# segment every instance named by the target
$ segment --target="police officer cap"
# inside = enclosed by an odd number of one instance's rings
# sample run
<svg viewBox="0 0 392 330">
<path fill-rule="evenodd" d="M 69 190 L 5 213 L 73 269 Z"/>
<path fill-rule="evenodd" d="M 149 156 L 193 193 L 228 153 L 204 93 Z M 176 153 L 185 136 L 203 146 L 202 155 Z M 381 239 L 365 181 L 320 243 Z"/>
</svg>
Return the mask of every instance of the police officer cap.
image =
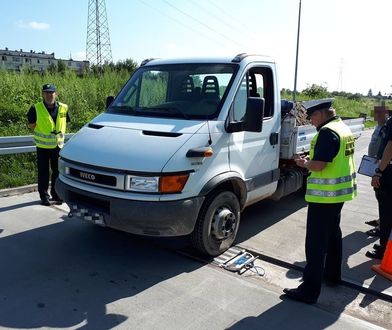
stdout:
<svg viewBox="0 0 392 330">
<path fill-rule="evenodd" d="M 56 86 L 53 84 L 46 84 L 42 86 L 42 91 L 45 92 L 56 92 Z"/>
<path fill-rule="evenodd" d="M 326 99 L 313 100 L 305 102 L 303 104 L 307 112 L 307 119 L 310 119 L 310 117 L 314 112 L 318 110 L 329 109 L 331 106 L 334 99 L 332 98 L 324 98 Z"/>
</svg>

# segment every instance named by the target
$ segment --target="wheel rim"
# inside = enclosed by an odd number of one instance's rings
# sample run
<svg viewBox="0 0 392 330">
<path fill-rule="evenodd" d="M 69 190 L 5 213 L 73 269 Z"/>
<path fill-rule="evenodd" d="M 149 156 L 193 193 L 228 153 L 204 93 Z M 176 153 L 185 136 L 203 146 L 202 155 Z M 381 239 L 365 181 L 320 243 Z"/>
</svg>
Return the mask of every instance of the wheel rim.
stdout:
<svg viewBox="0 0 392 330">
<path fill-rule="evenodd" d="M 236 220 L 236 216 L 228 207 L 223 206 L 218 208 L 217 208 L 214 214 L 211 229 L 211 233 L 213 237 L 218 240 L 223 240 L 227 238 L 232 235 L 235 230 L 237 221 Z"/>
</svg>

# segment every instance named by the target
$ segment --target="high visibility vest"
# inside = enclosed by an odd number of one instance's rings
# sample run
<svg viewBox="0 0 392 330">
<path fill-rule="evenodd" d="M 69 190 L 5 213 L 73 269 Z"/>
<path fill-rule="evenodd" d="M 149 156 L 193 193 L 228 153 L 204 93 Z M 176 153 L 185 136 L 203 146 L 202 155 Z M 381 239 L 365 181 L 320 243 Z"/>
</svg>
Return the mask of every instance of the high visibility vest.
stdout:
<svg viewBox="0 0 392 330">
<path fill-rule="evenodd" d="M 322 171 L 313 171 L 307 179 L 307 188 L 305 200 L 309 202 L 322 203 L 338 203 L 352 200 L 357 194 L 357 188 L 354 155 L 354 138 L 349 128 L 338 118 L 322 126 L 330 129 L 339 135 L 340 141 L 339 151 L 330 164 L 329 161 Z M 312 159 L 314 154 L 314 150 L 318 137 L 318 132 L 311 141 L 310 154 L 310 159 Z"/>
<path fill-rule="evenodd" d="M 34 131 L 34 138 L 36 146 L 42 148 L 49 149 L 53 149 L 57 147 L 62 148 L 64 144 L 66 125 L 66 119 L 67 115 L 68 107 L 67 105 L 59 102 L 57 118 L 55 123 L 46 108 L 43 102 L 39 102 L 35 104 L 36 116 L 37 116 L 36 125 Z"/>
</svg>

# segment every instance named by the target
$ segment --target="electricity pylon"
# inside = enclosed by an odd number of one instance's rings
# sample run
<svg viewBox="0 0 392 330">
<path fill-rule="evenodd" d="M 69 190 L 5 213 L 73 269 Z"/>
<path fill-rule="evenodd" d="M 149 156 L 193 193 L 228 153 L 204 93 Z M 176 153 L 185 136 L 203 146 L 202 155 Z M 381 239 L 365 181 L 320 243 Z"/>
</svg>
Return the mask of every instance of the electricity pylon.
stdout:
<svg viewBox="0 0 392 330">
<path fill-rule="evenodd" d="M 107 17 L 105 0 L 89 0 L 88 7 L 87 37 L 86 40 L 86 60 L 90 62 L 90 64 L 99 66 L 112 61 L 112 56 L 108 22 Z"/>
</svg>

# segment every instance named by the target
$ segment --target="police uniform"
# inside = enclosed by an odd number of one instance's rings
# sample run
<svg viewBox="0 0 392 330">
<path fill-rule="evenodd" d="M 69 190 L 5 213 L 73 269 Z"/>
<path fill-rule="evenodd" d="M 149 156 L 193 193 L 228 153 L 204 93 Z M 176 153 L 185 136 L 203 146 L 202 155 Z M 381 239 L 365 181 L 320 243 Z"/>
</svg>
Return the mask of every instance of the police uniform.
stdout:
<svg viewBox="0 0 392 330">
<path fill-rule="evenodd" d="M 375 189 L 376 196 L 378 203 L 380 223 L 380 248 L 372 252 L 367 252 L 367 256 L 381 259 L 385 251 L 389 236 L 392 229 L 392 160 L 390 160 L 389 164 L 382 172 L 380 179 L 380 187 Z M 392 117 L 390 117 L 381 130 L 380 134 L 382 139 L 380 145 L 377 156 L 379 160 L 383 157 L 384 150 L 388 142 L 392 140 Z"/>
<path fill-rule="evenodd" d="M 320 171 L 312 171 L 307 180 L 307 188 L 305 198 L 308 203 L 307 225 L 305 245 L 306 265 L 303 274 L 303 283 L 296 289 L 284 289 L 287 297 L 309 303 L 315 303 L 320 293 L 323 279 L 328 283 L 335 285 L 341 281 L 342 241 L 342 235 L 340 227 L 341 210 L 345 201 L 353 199 L 357 192 L 354 156 L 354 138 L 350 130 L 339 117 L 335 116 L 320 125 L 311 143 L 310 160 L 326 162 L 326 166 Z M 308 117 L 316 110 L 328 109 L 333 101 L 329 99 L 308 105 L 307 109 Z"/>
<path fill-rule="evenodd" d="M 70 121 L 67 105 L 59 102 L 55 102 L 54 107 L 50 108 L 43 102 L 36 102 L 29 110 L 27 114 L 29 124 L 36 124 L 33 134 L 36 146 L 37 154 L 38 184 L 38 190 L 41 201 L 44 205 L 48 205 L 49 196 L 48 192 L 49 182 L 49 163 L 51 171 L 51 189 L 50 194 L 54 201 L 61 201 L 55 190 L 55 181 L 58 176 L 58 162 L 59 152 L 64 143 L 66 123 Z M 55 92 L 55 86 L 51 84 L 47 84 L 43 86 L 43 91 Z"/>
</svg>

